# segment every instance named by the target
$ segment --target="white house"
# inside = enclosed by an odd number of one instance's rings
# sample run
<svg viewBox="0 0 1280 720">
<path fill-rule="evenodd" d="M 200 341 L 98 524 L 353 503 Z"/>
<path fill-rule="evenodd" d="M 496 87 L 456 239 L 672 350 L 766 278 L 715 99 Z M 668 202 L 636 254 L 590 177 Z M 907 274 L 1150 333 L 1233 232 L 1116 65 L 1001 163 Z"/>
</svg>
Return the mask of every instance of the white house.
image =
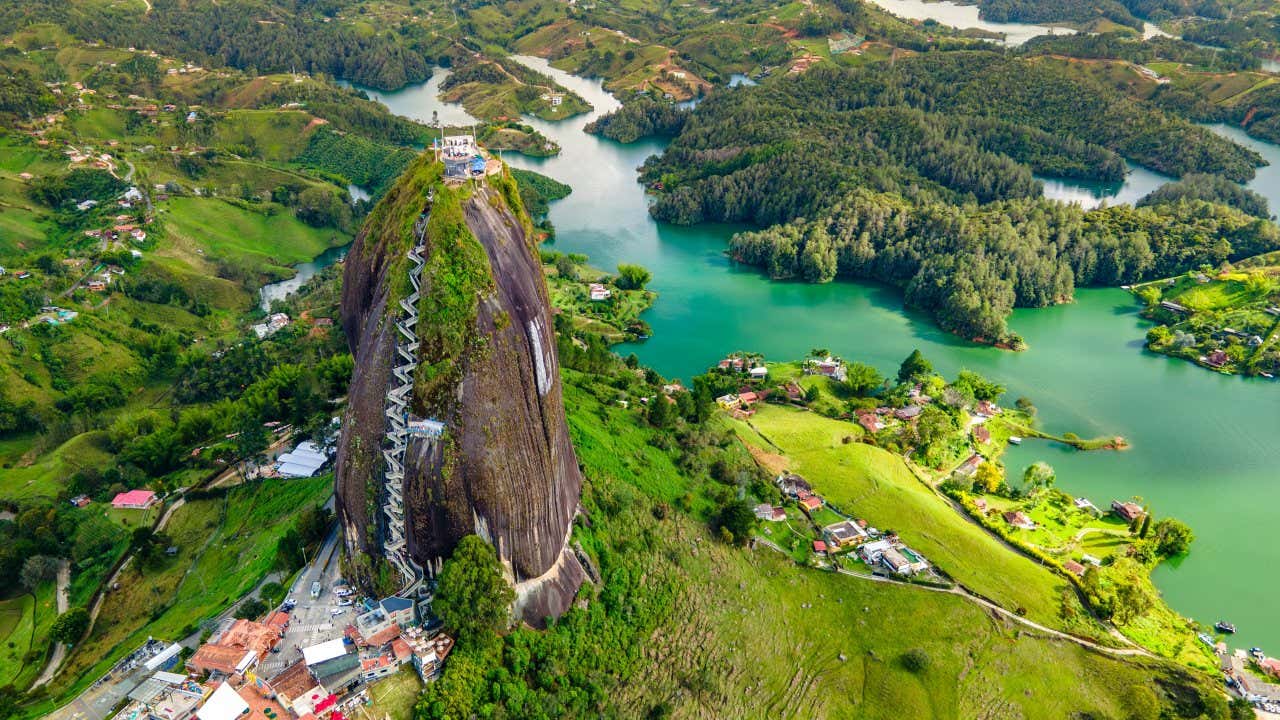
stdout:
<svg viewBox="0 0 1280 720">
<path fill-rule="evenodd" d="M 607 300 L 611 297 L 611 291 L 601 283 L 591 283 L 589 286 L 589 296 L 591 301 L 595 302 Z"/>
</svg>

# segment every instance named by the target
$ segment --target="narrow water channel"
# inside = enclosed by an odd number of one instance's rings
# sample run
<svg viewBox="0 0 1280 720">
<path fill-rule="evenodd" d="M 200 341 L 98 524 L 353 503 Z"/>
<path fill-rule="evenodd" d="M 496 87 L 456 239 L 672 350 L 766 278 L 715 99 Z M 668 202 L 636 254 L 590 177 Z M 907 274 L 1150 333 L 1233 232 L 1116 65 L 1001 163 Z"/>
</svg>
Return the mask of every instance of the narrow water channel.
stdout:
<svg viewBox="0 0 1280 720">
<path fill-rule="evenodd" d="M 1134 447 L 1126 452 L 1079 453 L 1045 443 L 1029 442 L 1011 452 L 1007 463 L 1012 474 L 1039 458 L 1057 468 L 1060 486 L 1104 506 L 1112 499 L 1139 496 L 1161 515 L 1177 516 L 1192 525 L 1198 537 L 1188 558 L 1159 568 L 1155 581 L 1175 610 L 1207 623 L 1226 618 L 1240 627 L 1234 643 L 1280 649 L 1280 623 L 1273 610 L 1280 579 L 1269 569 L 1280 566 L 1280 546 L 1268 533 L 1280 502 L 1280 407 L 1273 382 L 1221 376 L 1195 366 L 1142 351 L 1147 325 L 1126 293 L 1115 289 L 1080 290 L 1074 305 L 1015 311 L 1010 323 L 1031 345 L 1025 353 L 1008 353 L 964 342 L 938 330 L 929 320 L 904 309 L 898 290 L 870 284 L 838 282 L 822 285 L 770 282 L 754 270 L 729 263 L 723 252 L 734 227 L 707 225 L 682 228 L 653 222 L 634 168 L 664 147 L 654 139 L 625 146 L 581 132 L 589 119 L 618 105 L 597 81 L 567 75 L 535 57 L 521 59 L 592 102 L 594 113 L 555 123 L 527 120 L 563 147 L 561 155 L 541 160 L 506 154 L 509 164 L 545 173 L 574 187 L 573 194 L 551 206 L 559 250 L 587 253 L 600 268 L 633 261 L 652 269 L 658 300 L 645 317 L 655 331 L 653 339 L 621 348 L 669 377 L 690 378 L 732 350 L 752 349 L 778 359 L 796 358 L 819 344 L 849 358 L 870 362 L 889 374 L 913 348 L 919 348 L 947 375 L 968 367 L 1008 386 L 1007 402 L 1024 395 L 1034 399 L 1047 430 L 1085 435 L 1123 435 Z M 1047 193 L 1130 202 L 1164 181 L 1159 175 L 1136 169 L 1126 184 L 1114 190 L 1064 185 Z M 396 113 L 429 122 L 432 112 L 458 112 L 420 89 L 378 95 Z M 1273 208 L 1280 207 L 1280 182 L 1262 173 L 1252 186 L 1271 195 Z M 1266 151 L 1273 164 L 1265 173 L 1280 171 L 1280 149 L 1243 138 Z M 1232 128 L 1214 128 L 1231 136 Z"/>
</svg>

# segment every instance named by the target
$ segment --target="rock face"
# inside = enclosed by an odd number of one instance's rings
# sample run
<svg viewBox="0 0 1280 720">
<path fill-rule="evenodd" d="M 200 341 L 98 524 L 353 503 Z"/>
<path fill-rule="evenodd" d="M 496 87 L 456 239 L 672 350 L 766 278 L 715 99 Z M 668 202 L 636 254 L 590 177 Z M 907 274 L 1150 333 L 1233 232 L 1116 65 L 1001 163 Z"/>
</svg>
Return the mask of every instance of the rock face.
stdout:
<svg viewBox="0 0 1280 720">
<path fill-rule="evenodd" d="M 414 243 L 412 226 L 434 188 L 435 198 L 427 230 L 418 337 L 421 341 L 412 404 L 415 415 L 442 420 L 447 428 L 441 440 L 412 439 L 405 454 L 404 498 L 410 553 L 418 563 L 432 572 L 465 534 L 479 534 L 495 547 L 517 591 L 517 613 L 536 627 L 567 609 L 583 579 L 583 571 L 567 543 L 583 482 L 566 427 L 547 287 L 528 232 L 529 226 L 509 177 L 498 175 L 477 188 L 445 189 L 437 185 L 438 171 L 425 158 L 413 164 L 375 210 L 350 251 L 345 267 L 342 316 L 356 365 L 337 461 L 337 504 L 349 549 L 380 556 L 386 521 L 381 512 L 385 397 L 395 357 L 395 321 L 407 281 L 405 255 Z"/>
</svg>

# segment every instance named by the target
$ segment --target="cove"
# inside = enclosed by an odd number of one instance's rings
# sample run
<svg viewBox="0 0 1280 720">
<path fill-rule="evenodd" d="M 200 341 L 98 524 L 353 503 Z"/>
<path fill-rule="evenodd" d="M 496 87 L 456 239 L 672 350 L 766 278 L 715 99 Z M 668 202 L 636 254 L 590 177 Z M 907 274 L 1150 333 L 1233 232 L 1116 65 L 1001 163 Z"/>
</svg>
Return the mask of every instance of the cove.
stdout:
<svg viewBox="0 0 1280 720">
<path fill-rule="evenodd" d="M 610 269 L 619 262 L 637 262 L 653 271 L 658 300 L 645 317 L 655 331 L 650 341 L 616 348 L 623 355 L 632 352 L 666 376 L 689 380 L 732 350 L 751 348 L 776 359 L 796 359 L 818 344 L 891 373 L 913 348 L 920 348 L 942 373 L 952 376 L 961 368 L 973 369 L 1008 386 L 1006 403 L 1024 395 L 1035 401 L 1048 431 L 1123 435 L 1134 445 L 1126 452 L 1079 453 L 1042 442 L 1026 442 L 1006 458 L 1011 474 L 1038 458 L 1055 465 L 1062 488 L 1101 504 L 1138 494 L 1161 515 L 1180 517 L 1193 527 L 1198 537 L 1188 558 L 1157 570 L 1156 582 L 1175 611 L 1209 624 L 1220 618 L 1236 622 L 1240 631 L 1233 644 L 1280 648 L 1280 624 L 1271 610 L 1280 580 L 1268 571 L 1280 564 L 1280 544 L 1270 540 L 1269 528 L 1280 501 L 1280 462 L 1280 406 L 1271 383 L 1224 376 L 1141 350 L 1147 327 L 1127 293 L 1116 289 L 1080 290 L 1073 305 L 1015 311 L 1010 323 L 1031 345 L 1025 353 L 1009 353 L 965 342 L 938 330 L 929 319 L 905 310 L 897 289 L 865 283 L 839 282 L 817 285 L 769 281 L 753 269 L 734 265 L 723 254 L 735 226 L 678 227 L 654 222 L 634 169 L 665 144 L 653 139 L 625 146 L 581 132 L 589 119 L 618 105 L 600 84 L 550 68 L 544 59 L 520 59 L 586 98 L 596 109 L 590 114 L 555 123 L 525 119 L 563 147 L 561 155 L 540 160 L 505 153 L 510 165 L 542 172 L 574 187 L 571 196 L 552 204 L 550 216 L 557 229 L 556 249 L 589 254 L 594 265 Z M 439 100 L 388 93 L 381 98 L 396 113 L 428 121 Z"/>
<path fill-rule="evenodd" d="M 1013 46 L 1021 45 L 1033 37 L 1048 34 L 1074 34 L 1075 30 L 1069 28 L 1019 23 L 994 22 L 980 19 L 978 6 L 968 4 L 958 4 L 949 0 L 870 0 L 877 6 L 899 17 L 911 20 L 932 20 L 941 24 L 961 29 L 974 29 L 1003 34 L 1002 44 Z"/>
</svg>

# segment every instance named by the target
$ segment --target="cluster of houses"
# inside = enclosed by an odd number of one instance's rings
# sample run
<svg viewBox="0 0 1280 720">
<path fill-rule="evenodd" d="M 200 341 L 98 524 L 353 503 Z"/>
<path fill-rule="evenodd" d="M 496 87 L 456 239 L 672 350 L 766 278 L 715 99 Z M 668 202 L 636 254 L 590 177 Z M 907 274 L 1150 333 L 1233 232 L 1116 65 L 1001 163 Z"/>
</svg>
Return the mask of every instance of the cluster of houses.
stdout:
<svg viewBox="0 0 1280 720">
<path fill-rule="evenodd" d="M 785 473 L 775 478 L 775 483 L 785 496 L 794 500 L 809 517 L 825 506 L 841 517 L 840 521 L 823 526 L 821 530 L 822 539 L 813 540 L 812 547 L 815 554 L 830 557 L 851 551 L 871 569 L 882 568 L 898 576 L 909 576 L 928 571 L 930 566 L 924 557 L 907 546 L 893 533 L 884 533 L 868 525 L 867 521 L 846 516 L 826 502 L 821 496 L 813 492 L 811 485 L 801 476 L 791 473 Z M 785 519 L 785 512 L 769 505 L 756 506 L 756 517 L 773 521 Z M 776 517 L 780 511 L 783 517 Z"/>
<path fill-rule="evenodd" d="M 113 265 L 109 265 L 104 270 L 93 277 L 86 280 L 81 284 L 83 288 L 92 292 L 105 292 L 115 277 L 124 275 L 125 272 L 123 268 Z"/>
<path fill-rule="evenodd" d="M 805 374 L 825 376 L 843 383 L 847 378 L 847 371 L 844 363 L 841 359 L 829 356 L 807 360 L 803 363 L 803 370 Z"/>
<path fill-rule="evenodd" d="M 266 322 L 253 325 L 252 329 L 258 339 L 262 339 L 272 335 L 289 325 L 290 319 L 288 315 L 284 313 L 273 313 L 267 317 Z"/>
<path fill-rule="evenodd" d="M 179 645 L 172 645 L 174 651 L 145 669 L 157 671 L 130 692 L 128 705 L 115 717 L 119 719 L 197 720 L 345 720 L 363 700 L 362 688 L 410 663 L 424 681 L 436 678 L 455 641 L 440 632 L 439 622 L 421 624 L 415 602 L 394 595 L 377 602 L 365 601 L 364 610 L 340 637 L 300 649 L 302 657 L 269 678 L 261 670 L 261 662 L 271 654 L 279 652 L 290 623 L 290 613 L 285 609 L 276 610 L 261 622 L 238 619 L 216 637 L 200 646 L 186 662 L 186 674 L 168 672 L 176 660 Z"/>
</svg>

